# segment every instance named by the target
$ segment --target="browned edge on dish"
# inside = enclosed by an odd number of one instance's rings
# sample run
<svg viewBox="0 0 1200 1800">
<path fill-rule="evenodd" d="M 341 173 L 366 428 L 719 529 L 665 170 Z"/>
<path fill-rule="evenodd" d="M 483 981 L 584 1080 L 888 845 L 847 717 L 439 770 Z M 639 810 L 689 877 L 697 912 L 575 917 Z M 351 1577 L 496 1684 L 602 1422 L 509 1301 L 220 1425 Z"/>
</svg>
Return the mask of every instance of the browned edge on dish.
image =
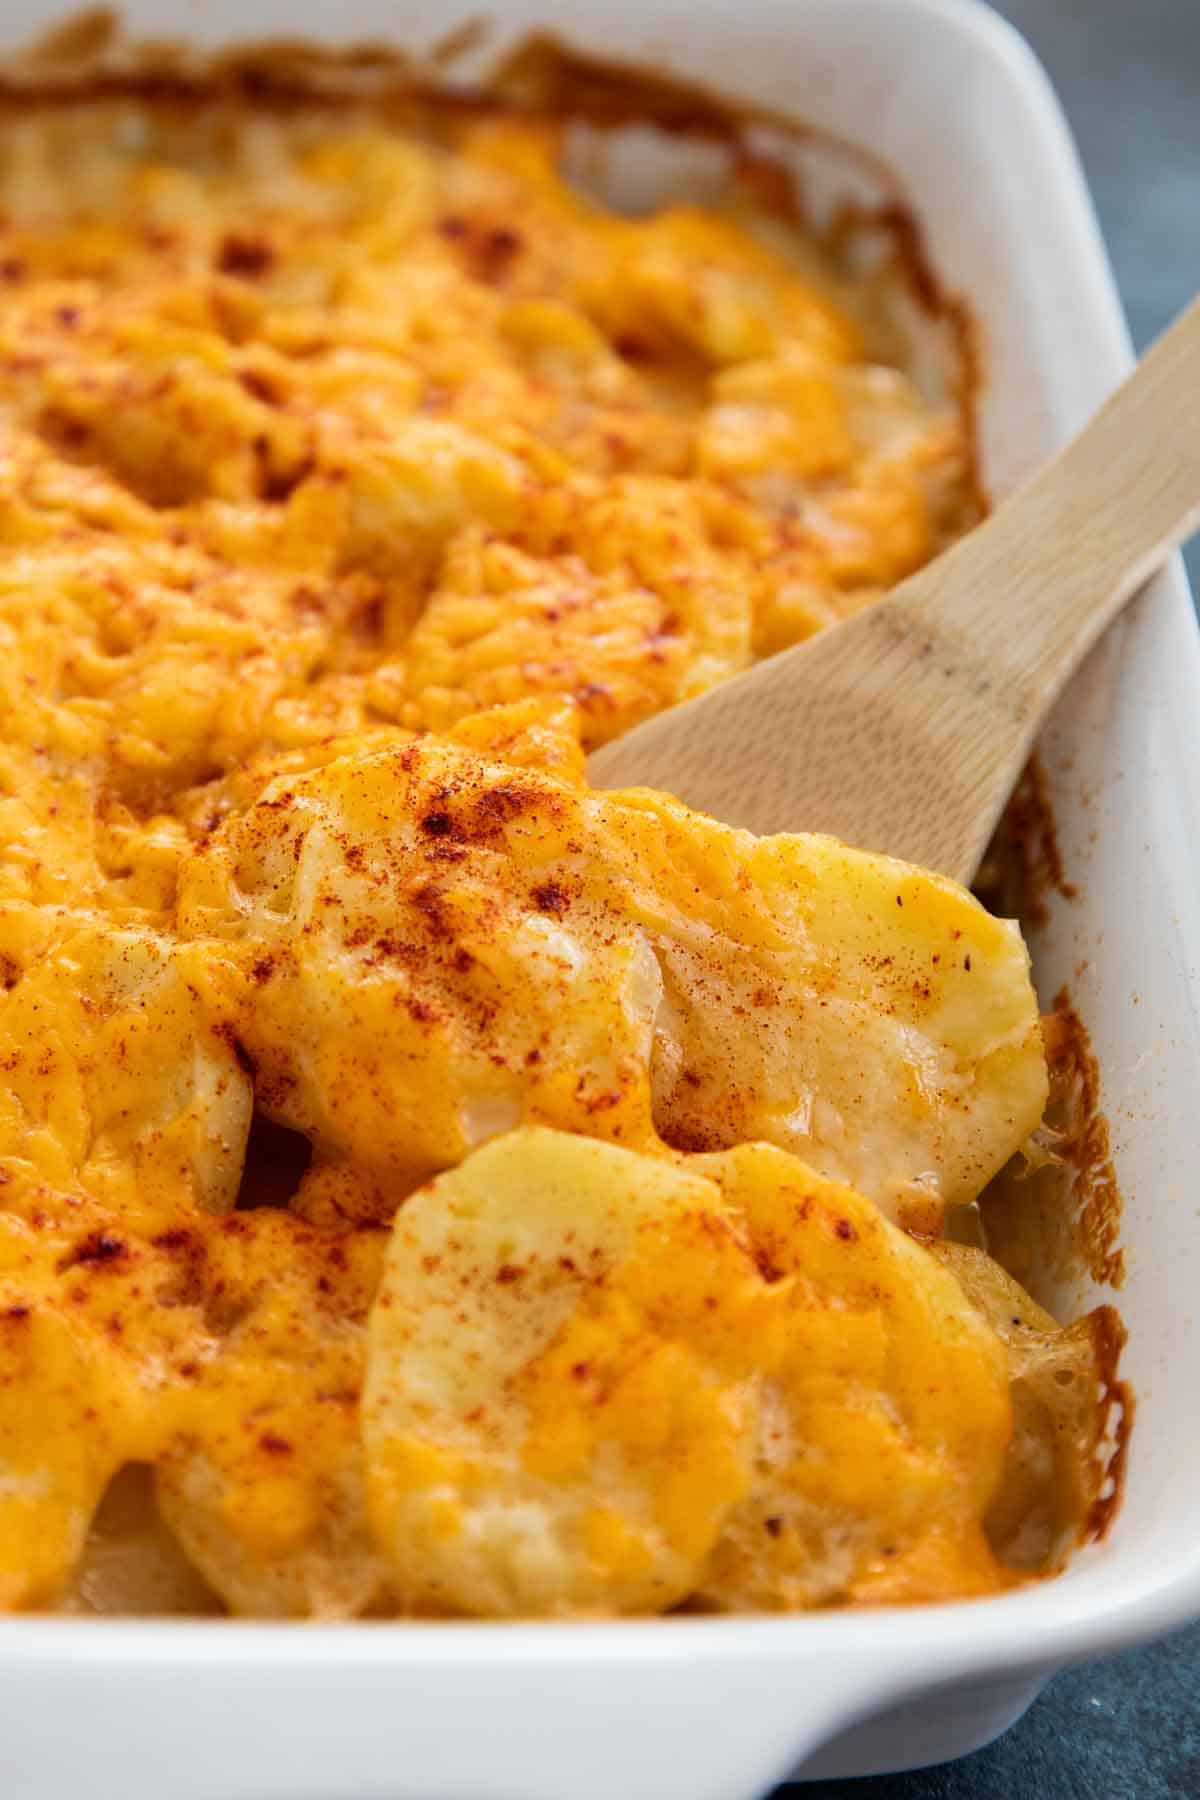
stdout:
<svg viewBox="0 0 1200 1800">
<path fill-rule="evenodd" d="M 1048 923 L 1050 897 L 1055 894 L 1070 901 L 1080 897 L 1077 884 L 1067 879 L 1044 764 L 1036 749 L 1027 765 L 998 826 L 975 887 L 992 909 L 1019 918 L 1027 929 L 1039 929 Z"/>
<path fill-rule="evenodd" d="M 1085 1276 L 1097 1284 L 1120 1289 L 1125 1277 L 1125 1255 L 1119 1245 L 1122 1199 L 1112 1158 L 1110 1127 L 1101 1106 L 1100 1071 L 1086 1027 L 1065 986 L 1041 1021 L 1051 1089 L 1042 1127 L 1024 1153 L 997 1176 L 980 1199 L 981 1214 L 988 1248 L 1021 1284 L 1036 1291 L 1039 1271 L 1064 1281 Z"/>
<path fill-rule="evenodd" d="M 1099 1469 L 1095 1493 L 1082 1525 L 1081 1542 L 1100 1541 L 1106 1536 L 1120 1510 L 1127 1472 L 1128 1451 L 1135 1415 L 1135 1400 L 1131 1387 L 1118 1376 L 1119 1361 L 1128 1335 L 1115 1307 L 1106 1305 L 1098 1308 L 1090 1315 L 1093 1347 L 1098 1380 L 1103 1388 L 1101 1403 L 1101 1442 L 1108 1438 L 1111 1448 Z"/>
<path fill-rule="evenodd" d="M 1122 1202 L 1111 1154 L 1111 1141 L 1108 1121 L 1100 1106 L 1100 1072 L 1088 1032 L 1065 986 L 1056 994 L 1051 1012 L 1043 1022 L 1050 1077 L 1073 1096 L 1064 1134 L 1056 1153 L 1073 1173 L 1076 1199 L 1075 1240 L 1080 1258 L 1095 1282 L 1119 1288 L 1125 1279 L 1125 1258 L 1118 1244 Z"/>
</svg>

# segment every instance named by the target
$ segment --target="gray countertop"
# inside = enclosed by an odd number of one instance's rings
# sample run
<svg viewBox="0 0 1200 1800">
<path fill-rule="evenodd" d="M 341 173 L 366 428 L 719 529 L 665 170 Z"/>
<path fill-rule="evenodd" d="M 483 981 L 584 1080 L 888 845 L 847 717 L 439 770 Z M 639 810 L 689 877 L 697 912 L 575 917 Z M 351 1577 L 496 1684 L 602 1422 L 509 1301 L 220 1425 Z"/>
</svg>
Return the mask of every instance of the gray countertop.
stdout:
<svg viewBox="0 0 1200 1800">
<path fill-rule="evenodd" d="M 1047 65 L 1076 135 L 1136 344 L 1143 348 L 1200 287 L 1200 0 L 999 0 L 998 8 L 1024 33 Z M 781 1800 L 949 1800 L 1197 1800 L 1200 1795 L 1200 1625 L 1156 1646 L 1058 1676 L 1019 1723 L 993 1746 L 955 1763 L 902 1776 L 813 1784 L 779 1791 Z M 1200 549 L 1194 546 L 1189 561 L 1193 587 L 1200 594 Z"/>
</svg>

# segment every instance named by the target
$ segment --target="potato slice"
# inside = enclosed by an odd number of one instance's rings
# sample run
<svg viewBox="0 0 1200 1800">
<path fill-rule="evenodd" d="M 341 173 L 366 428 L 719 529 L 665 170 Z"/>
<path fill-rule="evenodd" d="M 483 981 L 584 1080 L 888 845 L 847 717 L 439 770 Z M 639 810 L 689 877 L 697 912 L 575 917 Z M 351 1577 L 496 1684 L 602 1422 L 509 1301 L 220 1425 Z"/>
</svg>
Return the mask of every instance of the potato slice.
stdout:
<svg viewBox="0 0 1200 1800">
<path fill-rule="evenodd" d="M 89 1355 L 88 1341 L 49 1307 L 31 1304 L 20 1281 L 29 1251 L 22 1226 L 0 1218 L 0 1477 L 0 1612 L 53 1604 L 59 1598 L 85 1542 L 92 1515 L 117 1465 L 124 1459 L 120 1432 L 124 1409 L 108 1370 Z"/>
<path fill-rule="evenodd" d="M 226 1038 L 213 1032 L 188 974 L 189 951 L 148 930 L 89 927 L 72 935 L 0 998 L 0 1056 L 6 1076 L 0 1091 L 0 1164 L 9 1158 L 18 1184 L 38 1179 L 67 1187 L 78 1182 L 101 1204 L 116 1207 L 131 1228 L 175 1202 L 219 1213 L 234 1205 L 253 1105 L 250 1084 Z"/>
<path fill-rule="evenodd" d="M 856 850 L 824 835 L 786 834 L 760 838 L 729 828 L 665 796 L 645 790 L 595 797 L 620 874 L 613 891 L 632 893 L 638 921 L 654 946 L 665 990 L 656 1021 L 653 1110 L 661 1134 L 676 1147 L 699 1152 L 762 1139 L 794 1152 L 831 1179 L 853 1186 L 911 1228 L 935 1232 L 944 1206 L 968 1202 L 1038 1126 L 1047 1095 L 1046 1067 L 1028 955 L 1016 924 L 995 919 L 957 883 L 897 860 Z"/>
<path fill-rule="evenodd" d="M 110 1616 L 209 1616 L 223 1612 L 219 1600 L 190 1563 L 162 1521 L 155 1501 L 152 1471 L 144 1465 L 129 1464 L 113 1478 L 94 1517 L 71 1586 L 62 1602 L 62 1611 Z"/>
<path fill-rule="evenodd" d="M 377 1183 L 376 1212 L 389 1218 L 403 1192 L 517 1123 L 544 1123 L 643 1149 L 715 1150 L 760 1137 L 795 1152 L 832 1179 L 848 1182 L 909 1224 L 936 1230 L 944 1204 L 969 1201 L 1037 1126 L 1046 1092 L 1044 1058 L 1026 952 L 1018 934 L 949 880 L 812 835 L 754 839 L 651 792 L 592 793 L 563 769 L 518 768 L 465 744 L 431 738 L 279 780 L 186 866 L 180 910 L 218 1020 L 244 1044 L 257 1066 L 256 1099 L 272 1118 L 312 1139 L 320 1161 L 355 1164 Z"/>
<path fill-rule="evenodd" d="M 569 1134 L 529 1127 L 498 1139 L 409 1199 L 396 1220 L 382 1288 L 370 1318 L 364 1426 L 370 1508 L 407 1609 L 492 1615 L 657 1611 L 678 1602 L 694 1587 L 728 1509 L 748 1489 L 755 1379 L 745 1326 L 766 1289 L 710 1182 L 673 1165 Z"/>
<path fill-rule="evenodd" d="M 703 1599 L 736 1610 L 790 1610 L 838 1602 L 885 1603 L 953 1598 L 1003 1588 L 1008 1579 L 989 1549 L 980 1522 L 997 1489 L 1012 1428 L 1006 1360 L 998 1340 L 927 1250 L 896 1229 L 863 1196 L 829 1182 L 771 1145 L 753 1144 L 690 1162 L 715 1180 L 728 1207 L 741 1218 L 781 1306 L 773 1342 L 759 1350 L 763 1378 L 753 1488 L 727 1522 L 701 1587 Z"/>
<path fill-rule="evenodd" d="M 979 1521 L 997 1486 L 1011 1424 L 1004 1351 L 949 1275 L 866 1201 L 766 1144 L 679 1164 L 537 1127 L 503 1136 L 410 1198 L 397 1217 L 382 1287 L 369 1321 L 364 1426 L 370 1513 L 408 1610 L 496 1615 L 658 1611 L 693 1595 L 712 1605 L 788 1609 L 853 1598 L 901 1599 L 997 1588 L 1007 1579 L 985 1544 Z"/>
<path fill-rule="evenodd" d="M 1007 1348 L 1015 1422 L 1002 1483 L 986 1516 L 987 1532 L 999 1555 L 1015 1568 L 1043 1573 L 1055 1572 L 1084 1535 L 1108 1471 L 1102 1449 L 1108 1407 L 1101 1403 L 1122 1334 L 1114 1310 L 1106 1306 L 1062 1327 L 994 1260 L 980 1248 L 945 1241 L 933 1249 Z"/>
<path fill-rule="evenodd" d="M 231 1456 L 214 1456 L 211 1443 L 202 1452 L 170 1455 L 158 1470 L 154 1493 L 163 1520 L 191 1564 L 234 1615 L 262 1618 L 353 1618 L 382 1602 L 388 1570 L 374 1548 L 363 1516 L 361 1479 L 352 1457 L 320 1480 L 277 1473 L 268 1454 L 259 1456 L 257 1470 L 252 1470 L 249 1450 L 240 1444 Z"/>
<path fill-rule="evenodd" d="M 203 1258 L 177 1257 L 177 1280 L 200 1290 L 214 1339 L 172 1407 L 169 1438 L 156 1461 L 156 1493 L 163 1519 L 195 1567 L 235 1614 L 276 1617 L 349 1617 L 380 1604 L 388 1572 L 365 1521 L 359 1418 L 366 1313 L 377 1284 L 383 1241 L 379 1232 L 318 1232 L 283 1210 L 267 1207 L 233 1216 L 207 1244 Z"/>
<path fill-rule="evenodd" d="M 154 1467 L 161 1516 L 195 1569 L 234 1612 L 271 1616 L 352 1616 L 378 1603 L 388 1571 L 365 1523 L 359 1419 L 366 1314 L 376 1288 L 384 1239 L 378 1231 L 318 1231 L 286 1210 L 271 1207 L 173 1224 L 149 1237 L 136 1235 L 85 1197 L 52 1195 L 40 1196 L 72 1211 L 69 1230 L 0 1213 L 0 1611 L 50 1604 L 66 1591 L 99 1505 L 114 1474 L 130 1462 Z"/>
</svg>

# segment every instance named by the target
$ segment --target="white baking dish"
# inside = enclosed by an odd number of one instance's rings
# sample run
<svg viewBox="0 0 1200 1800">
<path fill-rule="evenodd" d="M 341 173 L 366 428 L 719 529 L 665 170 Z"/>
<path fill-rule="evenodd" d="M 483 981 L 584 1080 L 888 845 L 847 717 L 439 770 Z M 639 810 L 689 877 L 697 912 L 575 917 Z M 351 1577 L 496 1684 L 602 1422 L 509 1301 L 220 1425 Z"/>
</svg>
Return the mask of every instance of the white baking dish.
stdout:
<svg viewBox="0 0 1200 1800">
<path fill-rule="evenodd" d="M 806 1773 L 858 1773 L 938 1760 L 972 1749 L 1009 1724 L 1056 1666 L 1150 1637 L 1200 1611 L 1200 1450 L 1193 1371 L 1200 1365 L 1200 1217 L 1192 1181 L 1200 1071 L 1199 786 L 1193 727 L 1200 659 L 1185 583 L 1177 568 L 1159 580 L 1068 693 L 1045 744 L 1065 856 L 1082 898 L 1057 902 L 1035 948 L 1043 996 L 1069 980 L 1100 1058 L 1125 1204 L 1131 1275 L 1119 1301 L 1132 1335 L 1125 1365 L 1139 1405 L 1126 1501 L 1113 1532 L 1055 1582 L 993 1601 L 884 1613 L 536 1626 L 377 1624 L 331 1627 L 13 1619 L 0 1624 L 0 1791 L 18 1800 L 73 1800 L 80 1794 L 154 1800 L 749 1800 L 800 1764 Z M 926 222 L 937 267 L 968 296 L 985 332 L 985 477 L 1000 492 L 1078 423 L 1129 364 L 1129 346 L 1075 156 L 1046 79 L 1018 37 L 983 7 L 954 0 L 624 0 L 515 0 L 490 7 L 506 36 L 543 21 L 588 47 L 656 60 L 798 114 L 875 152 L 900 176 Z M 248 11 L 227 0 L 139 0 L 126 8 L 133 28 L 218 41 L 252 31 L 429 42 L 453 22 L 440 0 L 260 0 Z M 59 10 L 31 3 L 6 7 L 2 29 L 15 43 Z M 1097 1297 L 1079 1287 L 1045 1296 L 1073 1309 Z"/>
</svg>

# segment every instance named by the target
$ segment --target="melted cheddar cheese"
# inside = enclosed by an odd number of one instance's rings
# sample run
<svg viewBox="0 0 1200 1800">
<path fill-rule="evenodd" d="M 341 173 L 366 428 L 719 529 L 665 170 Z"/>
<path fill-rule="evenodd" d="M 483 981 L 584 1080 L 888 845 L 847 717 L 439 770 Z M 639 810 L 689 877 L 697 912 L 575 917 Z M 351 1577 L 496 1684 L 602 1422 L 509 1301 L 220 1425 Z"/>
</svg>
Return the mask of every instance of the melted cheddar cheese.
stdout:
<svg viewBox="0 0 1200 1800">
<path fill-rule="evenodd" d="M 718 1605 L 792 1607 L 867 1599 L 886 1580 L 893 1600 L 1002 1587 L 1008 1578 L 983 1540 L 981 1513 L 1001 1483 L 1012 1422 L 1005 1351 L 946 1271 L 863 1199 L 766 1144 L 668 1164 L 575 1135 L 532 1128 L 502 1136 L 412 1198 L 398 1216 L 383 1286 L 371 1320 L 364 1426 L 371 1506 L 409 1606 L 496 1614 L 659 1609 L 693 1595 Z"/>
<path fill-rule="evenodd" d="M 1055 1328 L 1007 1347 L 972 1300 L 968 1266 L 939 1261 L 898 1227 L 934 1234 L 1019 1148 L 1042 1116 L 1046 1068 L 1021 938 L 946 880 L 814 836 L 756 841 L 653 793 L 592 794 L 584 751 L 873 599 L 970 517 L 963 423 L 878 359 L 857 289 L 733 185 L 724 204 L 621 218 L 566 183 L 558 127 L 472 108 L 390 122 L 366 108 L 171 107 L 120 98 L 5 116 L 0 145 L 0 1607 L 175 1605 L 262 1615 L 642 1611 L 677 1605 L 783 1607 L 982 1592 L 1014 1579 L 1000 1554 L 1024 1516 L 1010 1445 L 1027 1471 L 1041 1425 L 1028 1370 L 1053 1365 Z M 1078 1526 L 1037 1501 L 1042 1547 L 1023 1566 L 1051 1566 Z M 1068 1461 L 1082 1493 L 1095 1436 L 1082 1427 Z"/>
<path fill-rule="evenodd" d="M 494 1134 L 531 1119 L 638 1147 L 716 1148 L 761 1137 L 804 1156 L 832 1178 L 854 1182 L 894 1215 L 936 1231 L 945 1205 L 970 1201 L 1039 1124 L 1047 1093 L 1038 1015 L 1021 936 L 950 881 L 815 835 L 754 839 L 653 792 L 594 793 L 566 769 L 543 771 L 434 735 L 275 781 L 188 860 L 181 881 L 177 925 L 211 1014 L 228 1021 L 253 1065 L 259 1105 L 314 1144 L 314 1160 L 297 1201 L 318 1207 L 329 1170 L 339 1171 L 338 1206 L 389 1219 L 400 1193 Z M 351 1199 L 340 1175 L 353 1167 L 363 1189 Z M 485 723 L 505 736 L 510 718 L 492 713 Z"/>
</svg>

